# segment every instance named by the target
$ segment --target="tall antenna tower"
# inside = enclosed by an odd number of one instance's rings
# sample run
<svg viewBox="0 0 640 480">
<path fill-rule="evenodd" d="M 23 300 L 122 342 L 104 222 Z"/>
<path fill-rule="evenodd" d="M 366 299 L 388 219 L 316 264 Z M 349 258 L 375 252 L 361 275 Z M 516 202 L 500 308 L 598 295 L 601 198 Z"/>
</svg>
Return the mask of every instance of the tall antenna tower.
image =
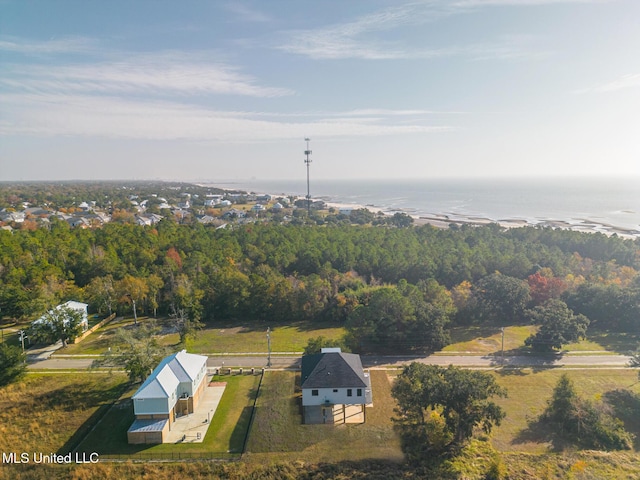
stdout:
<svg viewBox="0 0 640 480">
<path fill-rule="evenodd" d="M 313 161 L 309 158 L 312 152 L 309 147 L 310 138 L 305 138 L 306 144 L 306 148 L 305 152 L 306 158 L 304 161 L 306 165 L 307 169 L 307 196 L 306 194 L 308 215 L 310 216 L 311 197 L 310 193 L 309 170 L 310 164 Z"/>
</svg>

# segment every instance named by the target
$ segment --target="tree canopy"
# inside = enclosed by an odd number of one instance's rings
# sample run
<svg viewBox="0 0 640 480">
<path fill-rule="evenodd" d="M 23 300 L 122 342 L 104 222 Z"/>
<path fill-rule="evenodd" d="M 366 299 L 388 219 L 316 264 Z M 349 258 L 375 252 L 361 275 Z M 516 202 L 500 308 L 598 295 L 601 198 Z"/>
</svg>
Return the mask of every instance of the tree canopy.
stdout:
<svg viewBox="0 0 640 480">
<path fill-rule="evenodd" d="M 167 348 L 159 344 L 156 337 L 160 330 L 154 322 L 148 321 L 126 328 L 119 328 L 116 333 L 114 341 L 114 347 L 109 349 L 107 353 L 92 363 L 92 368 L 117 367 L 123 368 L 128 374 L 131 381 L 144 381 L 158 364 L 170 352 Z"/>
<path fill-rule="evenodd" d="M 562 300 L 552 299 L 547 301 L 544 305 L 538 306 L 529 312 L 532 323 L 540 325 L 538 332 L 525 340 L 525 345 L 531 346 L 534 350 L 541 351 L 550 351 L 554 349 L 560 349 L 563 345 L 577 341 L 586 336 L 587 328 L 590 322 L 583 314 L 575 315 Z"/>
<path fill-rule="evenodd" d="M 53 343 L 60 340 L 65 348 L 68 342 L 73 342 L 82 332 L 83 328 L 82 324 L 83 314 L 79 311 L 67 306 L 59 306 L 50 310 L 46 313 L 38 321 L 33 322 L 29 330 L 29 335 L 32 340 L 36 342 L 47 343 Z"/>
<path fill-rule="evenodd" d="M 4 343 L 0 345 L 0 386 L 4 386 L 17 380 L 23 376 L 26 372 L 27 365 L 26 362 L 26 356 L 22 351 L 20 347 L 8 345 Z"/>
<path fill-rule="evenodd" d="M 494 397 L 506 397 L 507 391 L 498 385 L 492 375 L 484 372 L 462 369 L 452 366 L 445 368 L 413 362 L 405 367 L 394 383 L 392 393 L 398 404 L 397 410 L 399 424 L 403 427 L 403 431 L 410 441 L 405 444 L 405 451 L 409 449 L 409 455 L 417 453 L 413 448 L 417 448 L 423 453 L 429 449 L 438 450 L 459 446 L 471 438 L 475 427 L 479 427 L 488 434 L 494 425 L 499 425 L 506 413 L 490 399 Z"/>
<path fill-rule="evenodd" d="M 0 231 L 0 311 L 3 316 L 25 320 L 40 317 L 48 307 L 71 299 L 89 302 L 92 312 L 131 314 L 134 299 L 138 314 L 172 316 L 193 322 L 232 322 L 247 318 L 267 322 L 314 321 L 349 327 L 352 348 L 408 351 L 437 349 L 448 343 L 447 328 L 454 323 L 502 325 L 523 322 L 527 311 L 552 299 L 565 301 L 576 316 L 583 314 L 598 328 L 629 332 L 640 331 L 640 242 L 601 235 L 532 227 L 507 229 L 494 225 L 439 229 L 428 225 L 412 226 L 406 214 L 383 219 L 357 211 L 354 217 L 370 225 L 353 225 L 337 218 L 341 215 L 313 213 L 313 219 L 304 219 L 297 225 L 278 220 L 254 219 L 256 223 L 234 224 L 221 230 L 194 222 L 182 224 L 169 217 L 150 227 L 112 221 L 99 228 L 79 229 L 53 217 L 47 228 Z M 131 209 L 132 185 L 120 185 L 110 193 L 95 186 L 79 185 L 78 193 L 108 195 L 114 208 Z M 50 199 L 61 206 L 70 203 L 57 193 Z M 178 197 L 171 184 L 161 192 Z M 153 185 L 139 188 L 146 194 L 160 187 Z M 33 200 L 42 199 L 39 191 L 32 191 Z M 6 192 L 19 192 L 20 188 L 9 187 Z M 376 309 L 386 299 L 389 303 Z"/>
<path fill-rule="evenodd" d="M 546 410 L 541 414 L 539 421 L 553 426 L 562 437 L 584 448 L 602 449 L 609 450 L 630 449 L 632 445 L 632 436 L 625 430 L 621 421 L 613 416 L 610 409 L 602 402 L 598 403 L 580 398 L 571 379 L 565 372 L 560 378 L 554 388 L 552 396 L 548 401 Z"/>
</svg>

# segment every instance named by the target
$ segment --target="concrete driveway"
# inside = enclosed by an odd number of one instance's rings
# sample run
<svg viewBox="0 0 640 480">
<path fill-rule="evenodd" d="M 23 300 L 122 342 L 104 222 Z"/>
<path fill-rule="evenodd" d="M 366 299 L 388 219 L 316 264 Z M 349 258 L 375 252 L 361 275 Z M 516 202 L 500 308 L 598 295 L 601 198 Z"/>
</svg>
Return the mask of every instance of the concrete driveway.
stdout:
<svg viewBox="0 0 640 480">
<path fill-rule="evenodd" d="M 222 397 L 226 384 L 213 384 L 213 386 L 206 386 L 201 399 L 194 413 L 178 417 L 171 426 L 171 429 L 166 436 L 165 443 L 202 443 L 205 437 L 212 419 Z"/>
</svg>

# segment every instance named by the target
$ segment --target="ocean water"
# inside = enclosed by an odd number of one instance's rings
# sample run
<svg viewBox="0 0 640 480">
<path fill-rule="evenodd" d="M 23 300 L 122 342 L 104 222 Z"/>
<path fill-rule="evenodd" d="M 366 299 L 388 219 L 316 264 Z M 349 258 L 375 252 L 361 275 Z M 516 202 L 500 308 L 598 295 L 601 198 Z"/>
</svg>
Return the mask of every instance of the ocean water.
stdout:
<svg viewBox="0 0 640 480">
<path fill-rule="evenodd" d="M 365 206 L 374 211 L 382 210 L 387 213 L 402 211 L 415 217 L 447 217 L 452 220 L 508 222 L 515 220 L 530 224 L 548 224 L 581 230 L 623 234 L 640 237 L 640 177 L 636 178 L 575 179 L 561 178 L 547 179 L 453 179 L 439 180 L 431 179 L 393 180 L 311 180 L 311 197 L 329 202 Z M 215 184 L 223 188 L 234 188 L 262 193 L 306 196 L 306 177 L 299 180 L 256 180 Z"/>
</svg>

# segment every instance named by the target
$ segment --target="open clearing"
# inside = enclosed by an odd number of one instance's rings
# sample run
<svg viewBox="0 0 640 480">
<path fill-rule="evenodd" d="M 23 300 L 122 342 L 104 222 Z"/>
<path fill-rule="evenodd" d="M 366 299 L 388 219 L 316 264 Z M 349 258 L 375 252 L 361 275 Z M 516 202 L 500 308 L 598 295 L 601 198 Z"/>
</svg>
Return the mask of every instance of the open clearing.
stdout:
<svg viewBox="0 0 640 480">
<path fill-rule="evenodd" d="M 126 388 L 127 380 L 126 375 L 90 374 L 83 372 L 71 374 L 30 374 L 17 383 L 0 388 L 0 452 L 42 452 L 46 454 L 54 452 L 68 453 L 105 412 L 113 401 L 117 400 Z"/>
<path fill-rule="evenodd" d="M 232 352 L 243 353 L 268 351 L 266 332 L 268 326 L 271 328 L 271 347 L 273 352 L 302 352 L 307 344 L 309 338 L 321 336 L 331 340 L 341 338 L 345 332 L 344 328 L 331 325 L 315 324 L 308 322 L 298 322 L 286 325 L 269 325 L 263 322 L 247 321 L 240 326 L 224 323 L 208 324 L 198 332 L 196 338 L 189 344 L 189 351 L 193 353 L 205 353 Z M 66 349 L 56 352 L 60 354 L 93 355 L 105 353 L 109 347 L 115 347 L 114 335 L 118 328 L 132 328 L 133 320 L 128 318 L 111 322 L 98 330 L 78 344 L 69 345 Z M 173 333 L 172 327 L 169 320 L 162 320 L 157 322 L 162 328 L 164 333 L 160 341 L 163 345 L 174 346 L 179 345 L 179 337 L 177 333 Z M 147 317 L 141 317 L 138 322 L 149 321 Z"/>
<path fill-rule="evenodd" d="M 321 336 L 331 340 L 337 340 L 343 337 L 346 331 L 343 327 L 301 321 L 287 325 L 268 325 L 265 322 L 247 321 L 240 326 L 228 323 L 207 324 L 188 345 L 189 352 L 206 354 L 225 353 L 266 353 L 268 349 L 266 331 L 268 326 L 271 330 L 271 352 L 302 352 L 310 338 Z M 452 343 L 441 350 L 444 354 L 454 352 L 487 355 L 500 353 L 502 349 L 502 332 L 500 327 L 490 326 L 466 326 L 451 328 Z M 610 332 L 590 331 L 587 339 L 564 346 L 563 351 L 614 353 L 627 354 L 636 349 L 640 341 L 640 335 Z M 117 328 L 133 328 L 133 318 L 114 320 L 98 330 L 78 344 L 73 344 L 64 349 L 59 350 L 54 354 L 75 355 L 92 355 L 103 354 L 111 347 L 115 347 L 114 336 Z M 536 331 L 536 327 L 529 325 L 504 326 L 504 350 L 506 354 L 519 354 L 529 352 L 529 348 L 524 345 L 525 339 Z M 160 342 L 167 346 L 177 348 L 179 344 L 178 334 L 174 332 L 169 320 L 165 319 L 158 322 L 163 331 Z M 12 344 L 17 344 L 17 334 L 6 332 L 7 338 Z M 148 317 L 140 317 L 139 322 L 149 321 Z"/>
</svg>

